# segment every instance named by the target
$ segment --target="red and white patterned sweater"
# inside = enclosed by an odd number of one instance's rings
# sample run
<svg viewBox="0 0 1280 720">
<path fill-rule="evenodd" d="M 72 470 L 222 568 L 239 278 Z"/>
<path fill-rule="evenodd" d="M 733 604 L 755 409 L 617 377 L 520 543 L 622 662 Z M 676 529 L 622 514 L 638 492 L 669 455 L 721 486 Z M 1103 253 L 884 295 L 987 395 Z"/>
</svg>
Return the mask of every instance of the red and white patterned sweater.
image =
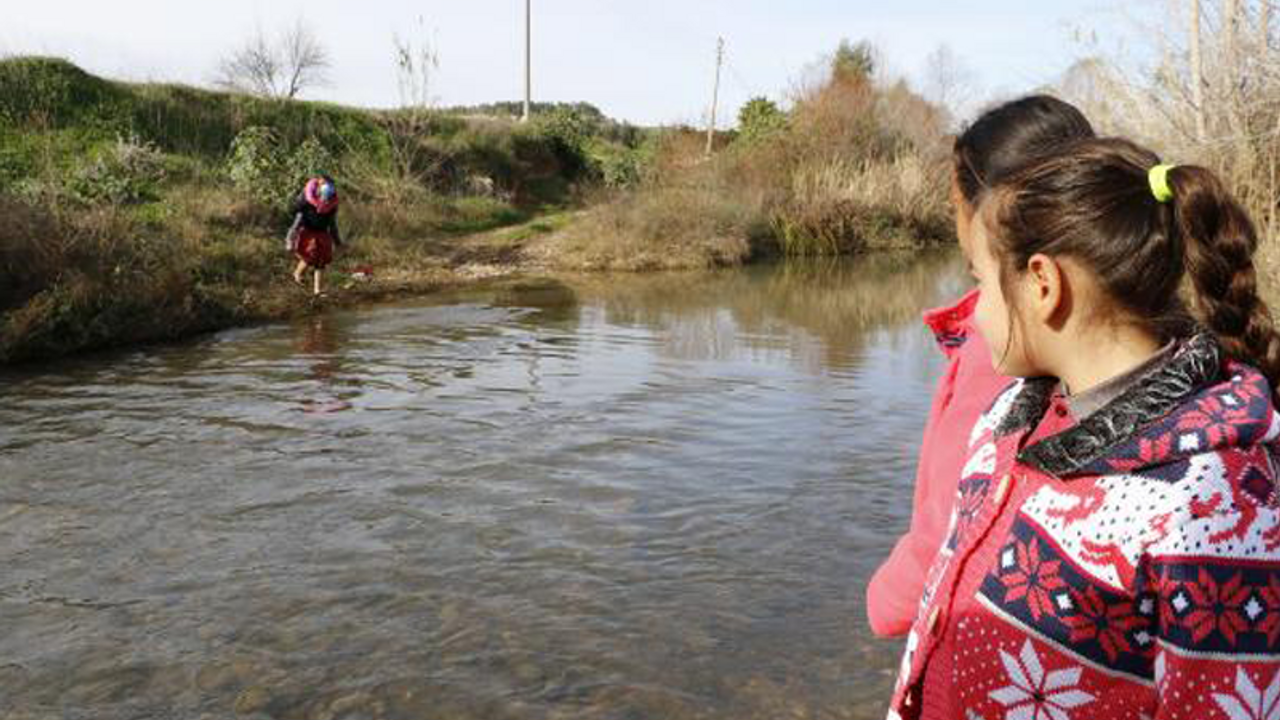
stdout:
<svg viewBox="0 0 1280 720">
<path fill-rule="evenodd" d="M 1255 719 L 1280 720 L 1280 514 L 1276 494 L 1280 422 L 1267 381 L 1254 369 L 1224 360 L 1212 336 L 1200 335 L 1182 342 L 1170 358 L 1144 375 L 1114 401 L 1076 425 L 1047 378 L 1017 381 L 974 426 L 948 538 L 931 569 L 918 617 L 910 632 L 889 718 L 962 718 L 966 720 Z"/>
</svg>

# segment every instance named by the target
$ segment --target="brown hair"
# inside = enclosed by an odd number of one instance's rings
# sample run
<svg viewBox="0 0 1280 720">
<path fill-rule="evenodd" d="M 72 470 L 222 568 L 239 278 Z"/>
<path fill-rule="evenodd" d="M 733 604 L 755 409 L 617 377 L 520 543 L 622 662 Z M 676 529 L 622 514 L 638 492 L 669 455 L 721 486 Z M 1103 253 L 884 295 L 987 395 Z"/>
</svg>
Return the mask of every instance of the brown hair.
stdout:
<svg viewBox="0 0 1280 720">
<path fill-rule="evenodd" d="M 984 112 L 955 138 L 952 153 L 956 183 L 964 200 L 976 208 L 983 192 L 1004 180 L 1027 163 L 1052 151 L 1058 146 L 1069 141 L 1094 137 L 1093 129 L 1083 114 L 1074 106 L 1049 95 L 1030 95 L 1003 103 Z"/>
<path fill-rule="evenodd" d="M 1228 355 L 1257 367 L 1275 387 L 1280 379 L 1280 342 L 1267 305 L 1259 298 L 1253 256 L 1259 242 L 1250 218 L 1211 171 L 1197 166 L 1176 166 L 1166 176 L 1174 198 L 1166 204 L 1158 201 L 1151 189 L 1147 171 L 1160 161 L 1155 154 L 1127 140 L 1111 138 L 1075 141 L 1014 174 L 996 190 L 982 214 L 992 232 L 994 253 L 1000 258 L 1002 284 L 1009 270 L 1022 272 L 1033 254 L 1067 255 L 1087 266 L 1126 321 L 1144 327 L 1165 340 L 1192 332 L 1195 324 L 1177 292 L 1188 273 L 1194 289 L 1194 306 L 1201 322 L 1218 337 Z"/>
</svg>

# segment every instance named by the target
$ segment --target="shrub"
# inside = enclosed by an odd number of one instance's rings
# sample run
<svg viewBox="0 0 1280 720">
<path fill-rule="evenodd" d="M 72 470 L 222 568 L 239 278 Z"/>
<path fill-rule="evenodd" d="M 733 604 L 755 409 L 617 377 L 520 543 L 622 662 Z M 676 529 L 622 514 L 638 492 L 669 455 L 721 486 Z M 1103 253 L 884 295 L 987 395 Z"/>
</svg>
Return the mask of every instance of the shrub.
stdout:
<svg viewBox="0 0 1280 720">
<path fill-rule="evenodd" d="M 748 101 L 741 109 L 738 116 L 738 140 L 747 143 L 751 143 L 772 135 L 785 128 L 787 121 L 787 116 L 773 101 L 763 97 L 755 97 Z"/>
<path fill-rule="evenodd" d="M 942 152 L 941 111 L 900 84 L 886 88 L 874 83 L 875 53 L 869 45 L 841 43 L 822 78 L 800 89 L 788 114 L 766 98 L 754 98 L 740 112 L 738 137 L 723 151 L 706 158 L 704 135 L 690 128 L 672 128 L 647 145 L 635 192 L 615 204 L 594 210 L 598 224 L 629 240 L 628 253 L 639 248 L 693 247 L 709 238 L 742 240 L 752 253 L 780 249 L 789 254 L 815 255 L 860 252 L 873 249 L 916 247 L 946 239 L 951 235 L 946 202 L 947 156 Z M 617 158 L 591 153 L 600 168 Z M 613 169 L 632 183 L 628 167 Z"/>
<path fill-rule="evenodd" d="M 75 170 L 69 182 L 70 193 L 78 201 L 95 203 L 130 204 L 159 199 L 159 187 L 166 175 L 166 163 L 164 155 L 153 145 L 132 136 L 118 138 L 115 143 Z"/>
<path fill-rule="evenodd" d="M 276 204 L 281 197 L 280 180 L 282 169 L 278 137 L 269 127 L 253 126 L 242 131 L 233 140 L 227 162 L 227 173 L 234 187 L 247 198 L 265 205 Z"/>
<path fill-rule="evenodd" d="M 298 145 L 284 160 L 283 175 L 284 186 L 291 195 L 306 179 L 322 174 L 332 173 L 335 162 L 334 154 L 315 138 L 308 138 Z"/>
<path fill-rule="evenodd" d="M 561 106 L 544 115 L 537 117 L 534 126 L 537 133 L 550 142 L 551 147 L 565 169 L 568 177 L 573 178 L 591 168 L 587 155 L 587 143 L 599 133 L 599 123 L 590 116 L 576 108 Z"/>
<path fill-rule="evenodd" d="M 638 184 L 641 178 L 643 156 L 640 150 L 595 138 L 586 145 L 586 156 L 592 172 L 606 188 L 617 189 L 632 187 Z"/>
<path fill-rule="evenodd" d="M 286 205 L 307 178 L 324 173 L 331 173 L 335 163 L 334 154 L 315 138 L 308 138 L 291 150 L 284 149 L 277 136 L 270 128 L 256 126 L 244 129 L 233 141 L 226 167 L 226 171 L 234 186 L 247 199 L 258 204 L 276 207 Z"/>
</svg>

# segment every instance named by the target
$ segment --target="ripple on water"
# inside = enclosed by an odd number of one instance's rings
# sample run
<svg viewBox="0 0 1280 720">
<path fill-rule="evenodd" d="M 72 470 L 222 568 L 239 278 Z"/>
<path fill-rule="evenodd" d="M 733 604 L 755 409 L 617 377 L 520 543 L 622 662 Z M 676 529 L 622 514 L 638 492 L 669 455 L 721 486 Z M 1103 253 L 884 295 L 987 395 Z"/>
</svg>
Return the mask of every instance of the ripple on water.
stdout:
<svg viewBox="0 0 1280 720">
<path fill-rule="evenodd" d="M 0 628 L 0 715 L 126 718 L 146 716 L 316 718 L 677 718 L 880 717 L 896 660 L 897 645 L 873 640 L 862 625 L 865 579 L 908 519 L 915 450 L 939 361 L 917 320 L 919 308 L 954 292 L 960 270 L 947 258 L 913 264 L 759 268 L 731 273 L 502 284 L 433 302 L 329 314 L 221 334 L 185 345 L 126 352 L 15 372 L 0 387 Z"/>
</svg>

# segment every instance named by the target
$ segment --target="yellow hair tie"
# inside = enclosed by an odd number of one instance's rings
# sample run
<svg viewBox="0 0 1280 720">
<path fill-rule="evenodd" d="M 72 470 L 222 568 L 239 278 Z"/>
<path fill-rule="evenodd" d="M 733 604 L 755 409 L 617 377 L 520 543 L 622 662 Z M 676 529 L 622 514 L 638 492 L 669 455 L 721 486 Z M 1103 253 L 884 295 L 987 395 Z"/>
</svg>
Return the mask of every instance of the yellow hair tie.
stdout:
<svg viewBox="0 0 1280 720">
<path fill-rule="evenodd" d="M 1152 193 L 1157 201 L 1163 203 L 1169 202 L 1173 197 L 1173 192 L 1169 185 L 1167 176 L 1169 171 L 1176 166 L 1161 164 L 1155 166 L 1150 169 L 1148 175 L 1149 183 Z"/>
</svg>

